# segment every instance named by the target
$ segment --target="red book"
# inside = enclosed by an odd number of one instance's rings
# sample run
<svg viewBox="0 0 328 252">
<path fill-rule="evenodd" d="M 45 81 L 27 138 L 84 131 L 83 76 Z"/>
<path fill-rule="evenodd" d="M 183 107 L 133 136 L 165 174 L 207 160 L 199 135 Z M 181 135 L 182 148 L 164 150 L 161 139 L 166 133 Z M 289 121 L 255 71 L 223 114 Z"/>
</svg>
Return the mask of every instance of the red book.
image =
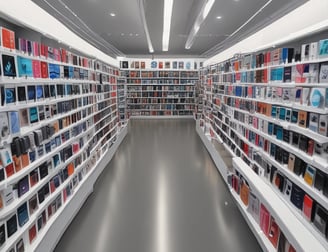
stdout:
<svg viewBox="0 0 328 252">
<path fill-rule="evenodd" d="M 269 233 L 268 237 L 270 241 L 275 248 L 277 248 L 280 235 L 280 229 L 276 222 L 275 222 L 274 218 L 271 217 L 271 222 L 270 226 Z"/>
<path fill-rule="evenodd" d="M 15 49 L 15 33 L 12 31 L 3 27 L 1 27 L 1 45 L 6 48 L 13 49 Z"/>
<path fill-rule="evenodd" d="M 36 225 L 34 224 L 29 230 L 29 240 L 30 244 L 33 242 L 36 237 Z"/>
<path fill-rule="evenodd" d="M 51 179 L 50 184 L 50 192 L 53 193 L 56 189 L 53 179 L 52 181 Z"/>
<path fill-rule="evenodd" d="M 67 199 L 67 193 L 65 188 L 63 191 L 63 202 L 65 203 Z"/>
<path fill-rule="evenodd" d="M 32 42 L 33 48 L 33 55 L 37 57 L 40 56 L 40 52 L 39 43 L 34 41 Z"/>
<path fill-rule="evenodd" d="M 46 58 L 48 57 L 48 47 L 46 45 L 42 44 L 41 45 L 40 55 Z"/>
<path fill-rule="evenodd" d="M 269 51 L 265 53 L 264 61 L 264 65 L 267 66 L 270 64 L 271 60 L 271 52 Z"/>
<path fill-rule="evenodd" d="M 308 221 L 311 221 L 311 217 L 313 205 L 313 201 L 307 194 L 304 196 L 303 207 L 303 214 Z"/>
<path fill-rule="evenodd" d="M 41 60 L 41 77 L 43 78 L 47 78 L 49 77 L 48 70 L 48 64 L 46 62 L 42 62 Z"/>
<path fill-rule="evenodd" d="M 159 69 L 162 69 L 163 67 L 163 62 L 159 62 Z"/>
<path fill-rule="evenodd" d="M 61 51 L 61 61 L 65 63 L 67 63 L 66 60 L 66 55 L 67 57 L 66 50 L 62 48 L 60 49 Z"/>
<path fill-rule="evenodd" d="M 32 64 L 33 76 L 35 78 L 41 78 L 41 68 L 40 61 L 36 60 L 32 60 Z"/>
<path fill-rule="evenodd" d="M 260 209 L 260 225 L 261 229 L 268 238 L 269 233 L 270 221 L 270 214 L 269 212 L 263 204 L 261 204 Z"/>
<path fill-rule="evenodd" d="M 6 177 L 8 178 L 14 174 L 15 172 L 14 168 L 14 164 L 12 163 L 8 164 L 5 168 L 6 172 Z"/>
</svg>

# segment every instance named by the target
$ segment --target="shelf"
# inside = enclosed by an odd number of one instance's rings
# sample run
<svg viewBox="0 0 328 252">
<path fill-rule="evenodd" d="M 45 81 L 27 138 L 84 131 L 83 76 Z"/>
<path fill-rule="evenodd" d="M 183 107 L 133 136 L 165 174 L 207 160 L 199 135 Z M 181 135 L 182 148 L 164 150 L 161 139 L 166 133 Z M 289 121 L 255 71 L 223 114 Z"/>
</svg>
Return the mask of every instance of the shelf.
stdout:
<svg viewBox="0 0 328 252">
<path fill-rule="evenodd" d="M 326 247 L 320 243 L 314 234 L 303 225 L 295 215 L 291 212 L 289 208 L 276 194 L 269 185 L 268 185 L 256 174 L 239 158 L 233 158 L 233 165 L 236 170 L 238 170 L 247 181 L 252 191 L 266 207 L 274 218 L 277 223 L 283 232 L 290 243 L 295 247 L 296 251 L 326 251 Z"/>
</svg>

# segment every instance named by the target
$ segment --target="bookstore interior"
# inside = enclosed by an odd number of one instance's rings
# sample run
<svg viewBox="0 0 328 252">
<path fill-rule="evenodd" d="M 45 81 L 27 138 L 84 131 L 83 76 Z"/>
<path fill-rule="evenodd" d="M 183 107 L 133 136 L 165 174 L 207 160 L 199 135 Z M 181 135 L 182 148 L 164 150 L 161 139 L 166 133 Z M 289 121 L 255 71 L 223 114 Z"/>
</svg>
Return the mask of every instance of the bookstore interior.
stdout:
<svg viewBox="0 0 328 252">
<path fill-rule="evenodd" d="M 91 192 L 95 182 L 112 158 L 129 131 L 130 120 L 165 119 L 193 119 L 196 131 L 223 179 L 242 215 L 263 251 L 328 251 L 328 0 L 293 1 L 271 0 L 229 0 L 175 1 L 171 0 L 107 1 L 77 1 L 13 0 L 8 3 L 0 0 L 0 251 L 44 251 L 53 250 L 60 238 Z M 221 145 L 231 156 L 232 164 L 228 165 L 219 154 L 216 144 Z M 106 8 L 105 14 L 96 14 Z M 127 30 L 130 25 L 135 31 Z"/>
</svg>

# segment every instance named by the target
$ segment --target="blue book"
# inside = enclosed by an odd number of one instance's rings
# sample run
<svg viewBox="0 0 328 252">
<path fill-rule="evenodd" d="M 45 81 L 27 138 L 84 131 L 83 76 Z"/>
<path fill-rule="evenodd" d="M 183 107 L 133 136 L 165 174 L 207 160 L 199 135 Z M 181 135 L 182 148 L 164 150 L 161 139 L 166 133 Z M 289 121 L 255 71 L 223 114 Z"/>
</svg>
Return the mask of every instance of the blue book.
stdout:
<svg viewBox="0 0 328 252">
<path fill-rule="evenodd" d="M 74 78 L 74 67 L 70 66 L 69 67 L 68 72 L 69 78 Z"/>
<path fill-rule="evenodd" d="M 8 112 L 9 114 L 10 124 L 11 130 L 11 134 L 18 134 L 20 131 L 20 125 L 18 111 L 12 111 Z"/>
<path fill-rule="evenodd" d="M 52 79 L 60 78 L 60 66 L 56 64 L 49 63 L 48 65 L 49 69 L 49 77 Z"/>
<path fill-rule="evenodd" d="M 20 56 L 17 56 L 18 72 L 19 77 L 33 77 L 32 59 L 31 61 L 31 59 L 24 58 Z"/>
<path fill-rule="evenodd" d="M 280 68 L 276 68 L 276 80 L 279 81 L 283 81 L 284 73 L 284 68 L 282 67 Z"/>
</svg>

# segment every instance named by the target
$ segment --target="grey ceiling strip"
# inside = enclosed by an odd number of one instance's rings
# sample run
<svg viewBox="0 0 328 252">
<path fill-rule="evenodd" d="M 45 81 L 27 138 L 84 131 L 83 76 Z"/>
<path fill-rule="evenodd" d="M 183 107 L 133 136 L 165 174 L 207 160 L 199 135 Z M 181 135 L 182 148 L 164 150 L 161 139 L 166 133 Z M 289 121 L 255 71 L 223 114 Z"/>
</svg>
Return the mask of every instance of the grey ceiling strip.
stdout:
<svg viewBox="0 0 328 252">
<path fill-rule="evenodd" d="M 154 53 L 154 50 L 150 36 L 146 19 L 145 14 L 144 4 L 144 0 L 138 0 L 139 2 L 139 11 L 143 27 L 144 27 L 145 34 L 146 36 L 148 47 L 150 53 Z"/>
</svg>

